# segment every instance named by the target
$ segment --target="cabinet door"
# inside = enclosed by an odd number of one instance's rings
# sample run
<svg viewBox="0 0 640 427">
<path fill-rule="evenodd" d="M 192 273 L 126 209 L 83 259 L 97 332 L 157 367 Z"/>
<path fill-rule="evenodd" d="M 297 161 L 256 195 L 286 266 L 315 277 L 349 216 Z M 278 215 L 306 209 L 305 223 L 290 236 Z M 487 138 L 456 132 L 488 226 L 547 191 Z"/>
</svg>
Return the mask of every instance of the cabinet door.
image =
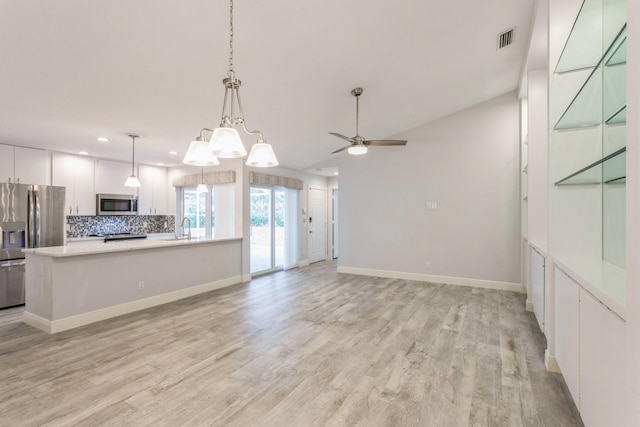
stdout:
<svg viewBox="0 0 640 427">
<path fill-rule="evenodd" d="M 153 167 L 146 165 L 139 165 L 139 177 L 141 185 L 139 192 L 138 209 L 140 215 L 152 215 L 154 207 L 154 179 L 155 171 Z"/>
<path fill-rule="evenodd" d="M 540 328 L 544 333 L 545 315 L 545 258 L 537 251 L 530 246 L 530 263 L 531 297 L 535 316 L 538 322 Z"/>
<path fill-rule="evenodd" d="M 75 213 L 79 215 L 96 215 L 96 202 L 94 184 L 94 172 L 95 170 L 93 158 L 80 157 L 76 156 L 74 162 L 74 185 L 75 207 Z"/>
<path fill-rule="evenodd" d="M 50 161 L 49 153 L 44 150 L 19 147 L 15 147 L 14 155 L 15 157 L 15 182 L 26 184 L 51 185 L 50 174 Z"/>
<path fill-rule="evenodd" d="M 579 369 L 580 351 L 579 335 L 580 329 L 580 308 L 579 304 L 580 292 L 579 285 L 558 268 L 554 266 L 555 288 L 555 355 L 565 380 L 576 405 L 580 411 L 581 406 L 580 395 L 580 373 Z"/>
<path fill-rule="evenodd" d="M 153 184 L 153 200 L 154 214 L 161 215 L 167 215 L 167 169 L 163 167 L 155 167 L 154 179 Z"/>
<path fill-rule="evenodd" d="M 14 182 L 14 146 L 0 144 L 0 182 L 6 183 L 9 182 Z"/>
<path fill-rule="evenodd" d="M 105 160 L 100 160 L 96 161 L 95 179 L 96 177 L 95 186 L 96 193 L 121 194 L 130 194 L 136 196 L 138 193 L 137 188 L 125 187 L 124 184 L 128 176 L 131 176 L 131 164 Z"/>
<path fill-rule="evenodd" d="M 66 187 L 65 198 L 66 202 L 65 209 L 65 214 L 70 215 L 75 214 L 75 210 L 74 179 L 74 161 L 75 156 L 61 153 L 54 153 L 52 156 L 52 185 Z"/>
<path fill-rule="evenodd" d="M 626 396 L 624 379 L 626 374 L 625 369 L 625 324 L 596 299 L 585 291 L 581 291 L 580 298 L 580 410 L 582 418 L 586 426 L 620 426 L 625 425 L 625 402 Z"/>
</svg>

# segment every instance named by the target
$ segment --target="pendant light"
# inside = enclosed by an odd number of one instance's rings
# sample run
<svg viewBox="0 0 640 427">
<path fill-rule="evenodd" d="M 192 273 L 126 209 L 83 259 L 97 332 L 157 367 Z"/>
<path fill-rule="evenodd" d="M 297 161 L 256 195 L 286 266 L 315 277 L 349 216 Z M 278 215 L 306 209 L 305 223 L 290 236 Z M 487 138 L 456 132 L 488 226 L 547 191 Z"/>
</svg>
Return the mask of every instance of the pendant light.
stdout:
<svg viewBox="0 0 640 427">
<path fill-rule="evenodd" d="M 218 159 L 208 148 L 208 144 L 203 135 L 204 131 L 212 131 L 207 128 L 201 130 L 199 137 L 198 135 L 195 140 L 191 142 L 183 160 L 183 164 L 198 166 L 216 166 L 220 164 Z"/>
<path fill-rule="evenodd" d="M 132 138 L 132 171 L 131 176 L 128 177 L 124 185 L 127 187 L 140 187 L 141 185 L 139 179 L 136 177 L 134 168 L 135 166 L 135 139 L 139 137 L 138 135 L 132 134 L 127 135 Z"/>
<path fill-rule="evenodd" d="M 201 177 L 200 182 L 197 187 L 196 189 L 196 193 L 204 193 L 208 192 L 208 188 L 207 187 L 204 183 L 203 171 L 203 167 L 201 167 Z"/>
<path fill-rule="evenodd" d="M 227 78 L 223 79 L 225 90 L 220 126 L 212 131 L 206 127 L 200 131 L 200 139 L 204 131 L 213 132 L 208 146 L 209 151 L 219 158 L 241 158 L 246 156 L 247 152 L 238 132 L 233 126 L 241 125 L 245 133 L 258 136 L 257 142 L 252 148 L 246 164 L 250 166 L 263 167 L 277 166 L 278 162 L 271 146 L 266 141 L 260 131 L 251 131 L 247 129 L 239 91 L 242 82 L 236 77 L 233 65 L 233 37 L 234 33 L 233 20 L 233 0 L 230 0 L 230 32 L 229 45 L 230 51 Z"/>
</svg>

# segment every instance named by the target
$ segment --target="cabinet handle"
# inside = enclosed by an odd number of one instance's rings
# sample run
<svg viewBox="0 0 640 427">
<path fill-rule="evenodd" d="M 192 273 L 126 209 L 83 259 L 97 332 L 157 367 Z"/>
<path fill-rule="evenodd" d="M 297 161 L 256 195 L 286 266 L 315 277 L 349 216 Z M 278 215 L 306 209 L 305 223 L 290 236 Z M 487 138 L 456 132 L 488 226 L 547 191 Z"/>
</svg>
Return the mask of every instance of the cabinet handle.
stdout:
<svg viewBox="0 0 640 427">
<path fill-rule="evenodd" d="M 76 206 L 76 215 L 80 214 L 79 213 L 79 208 L 80 207 Z"/>
<path fill-rule="evenodd" d="M 11 184 L 11 177 L 8 177 L 8 183 Z"/>
<path fill-rule="evenodd" d="M 20 179 L 18 178 L 16 178 L 16 183 L 20 184 L 18 183 L 20 183 Z"/>
<path fill-rule="evenodd" d="M 69 206 L 69 215 L 72 215 L 72 206 Z"/>
<path fill-rule="evenodd" d="M 158 213 L 157 212 L 157 210 L 155 207 L 154 209 L 154 214 Z"/>
<path fill-rule="evenodd" d="M 150 206 L 149 212 L 150 216 L 152 213 L 152 209 Z"/>
</svg>

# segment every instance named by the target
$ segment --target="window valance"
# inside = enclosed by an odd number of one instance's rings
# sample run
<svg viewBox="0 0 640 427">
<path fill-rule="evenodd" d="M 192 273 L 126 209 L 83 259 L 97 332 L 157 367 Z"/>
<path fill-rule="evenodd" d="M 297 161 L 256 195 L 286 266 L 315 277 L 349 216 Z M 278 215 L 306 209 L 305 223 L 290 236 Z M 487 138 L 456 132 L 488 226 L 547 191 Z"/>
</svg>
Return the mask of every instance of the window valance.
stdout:
<svg viewBox="0 0 640 427">
<path fill-rule="evenodd" d="M 303 190 L 303 181 L 297 179 L 278 176 L 261 173 L 254 172 L 250 172 L 249 178 L 250 184 L 258 184 L 276 186 L 299 190 Z"/>
<path fill-rule="evenodd" d="M 235 171 L 221 171 L 219 172 L 210 172 L 202 174 L 187 175 L 174 178 L 173 183 L 173 187 L 194 187 L 201 183 L 201 182 L 207 185 L 218 184 L 234 183 L 236 179 Z"/>
</svg>

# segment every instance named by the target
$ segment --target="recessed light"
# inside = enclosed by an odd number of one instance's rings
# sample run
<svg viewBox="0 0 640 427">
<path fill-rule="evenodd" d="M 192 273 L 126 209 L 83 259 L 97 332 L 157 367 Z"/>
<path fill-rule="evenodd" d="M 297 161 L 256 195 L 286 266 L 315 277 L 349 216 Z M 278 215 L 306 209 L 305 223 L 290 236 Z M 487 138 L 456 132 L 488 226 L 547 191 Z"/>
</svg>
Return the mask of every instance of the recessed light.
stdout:
<svg viewBox="0 0 640 427">
<path fill-rule="evenodd" d="M 164 163 L 157 163 L 157 166 L 164 166 Z"/>
<path fill-rule="evenodd" d="M 88 155 L 89 153 L 86 151 L 79 151 L 78 154 L 84 155 Z"/>
<path fill-rule="evenodd" d="M 100 142 L 108 142 L 109 140 L 108 138 L 104 137 L 97 137 L 96 140 Z"/>
<path fill-rule="evenodd" d="M 169 151 L 169 154 L 172 155 L 176 155 L 179 153 L 176 151 Z"/>
<path fill-rule="evenodd" d="M 339 175 L 339 172 L 334 172 L 334 175 L 337 175 L 335 176 Z"/>
</svg>

